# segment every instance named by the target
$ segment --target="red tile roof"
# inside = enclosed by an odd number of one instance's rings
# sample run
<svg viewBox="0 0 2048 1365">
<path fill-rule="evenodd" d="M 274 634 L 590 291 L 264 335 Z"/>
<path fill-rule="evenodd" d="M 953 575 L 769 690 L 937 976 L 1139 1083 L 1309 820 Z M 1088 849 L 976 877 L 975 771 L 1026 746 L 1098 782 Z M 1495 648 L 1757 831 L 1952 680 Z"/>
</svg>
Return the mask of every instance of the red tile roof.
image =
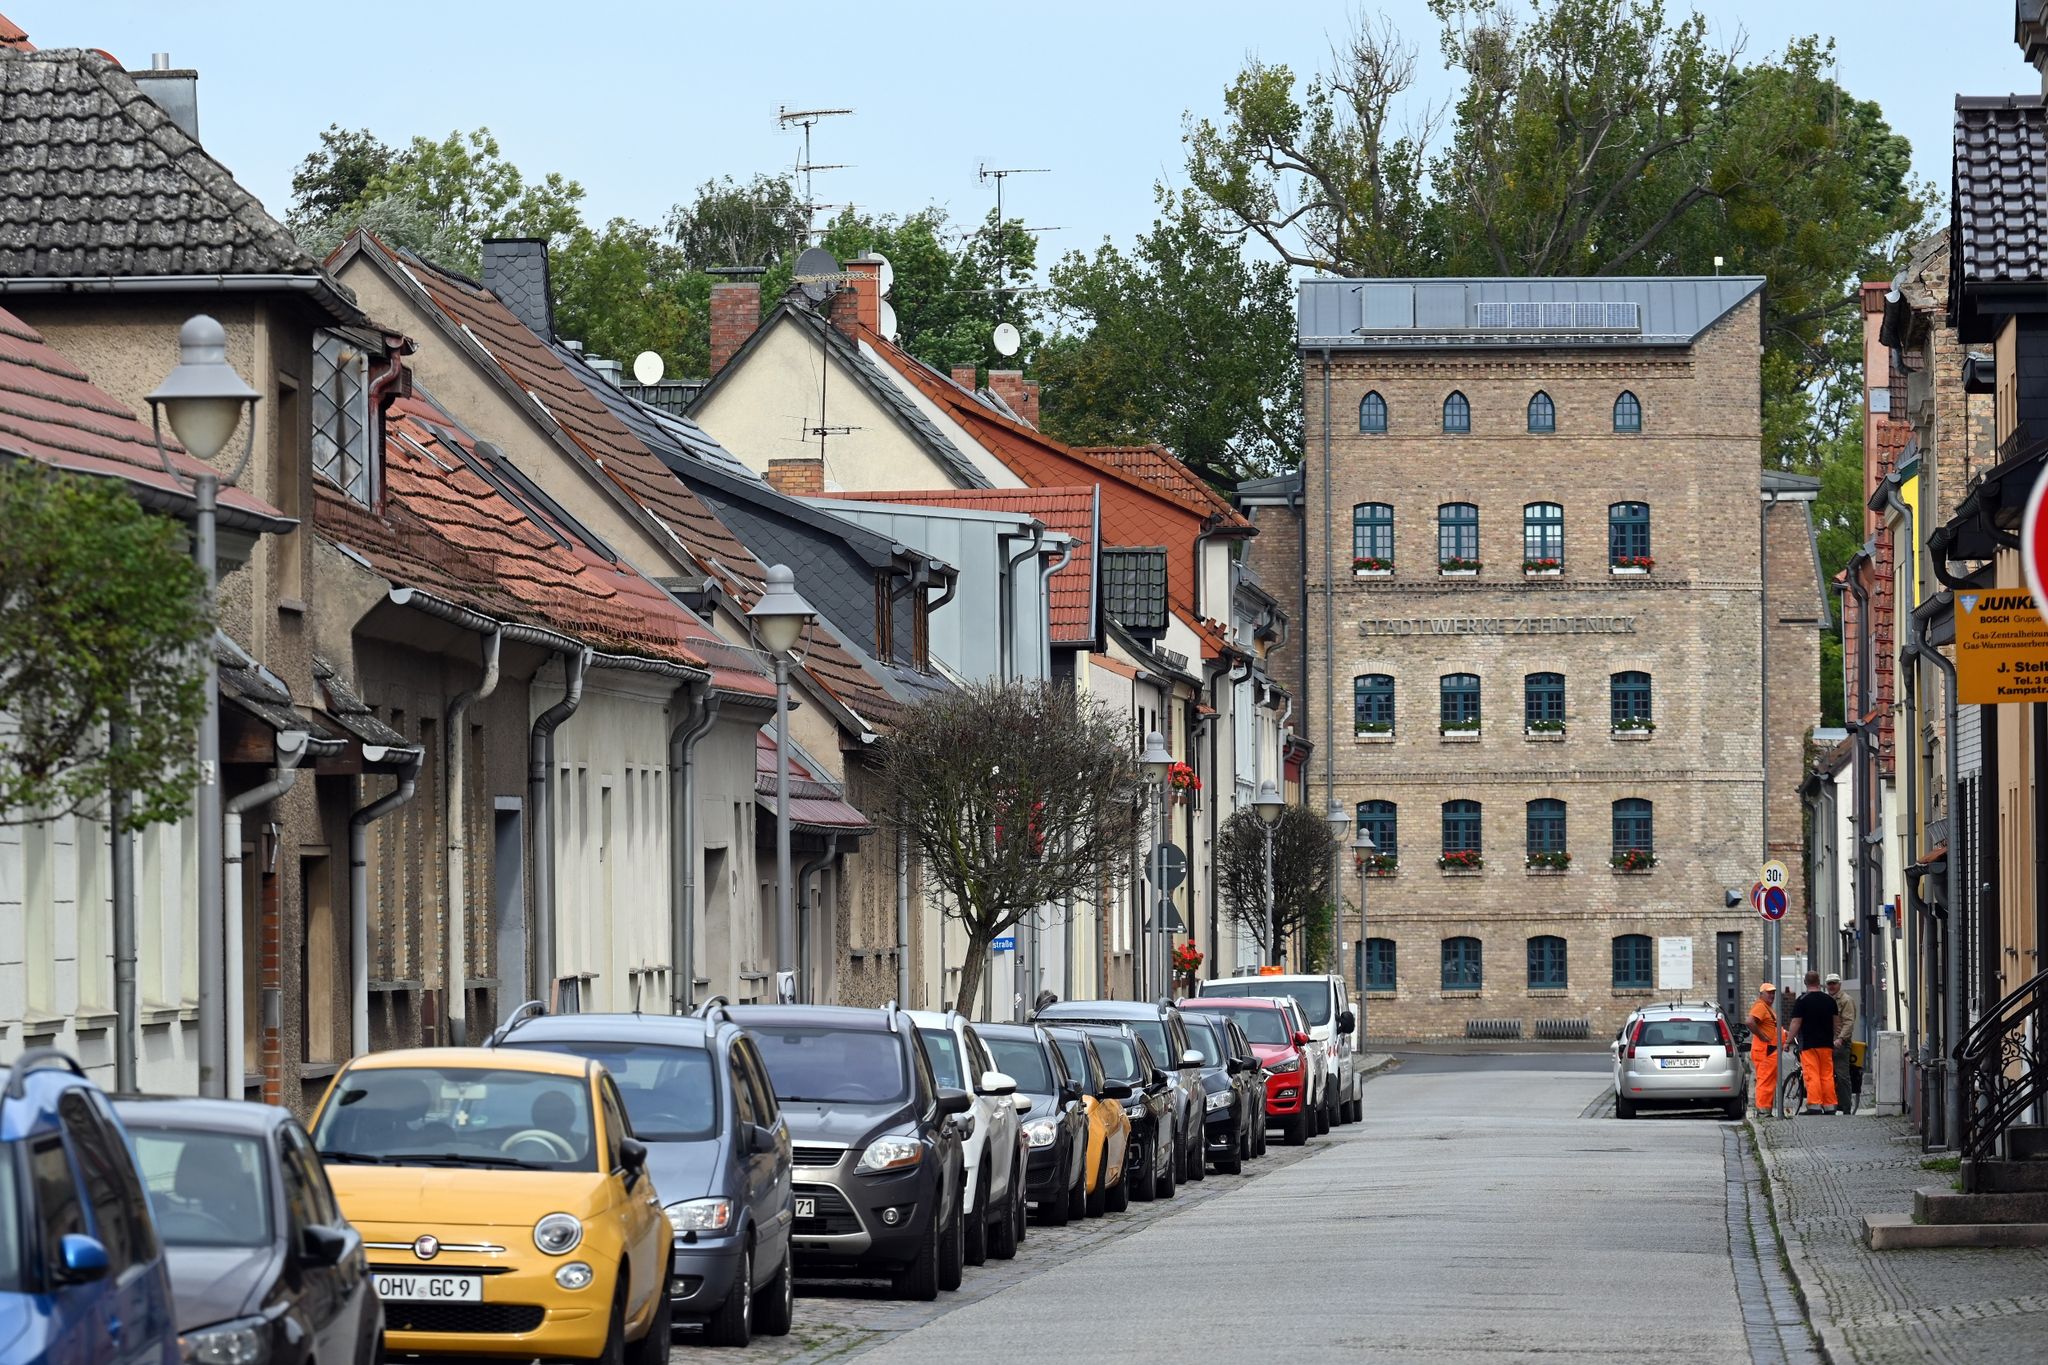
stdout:
<svg viewBox="0 0 2048 1365">
<path fill-rule="evenodd" d="M 936 489 L 932 490 L 833 492 L 821 496 L 850 500 L 944 507 L 961 507 L 1036 518 L 1049 529 L 1072 537 L 1075 543 L 1068 561 L 1050 579 L 1052 643 L 1087 647 L 1095 643 L 1093 544 L 1097 535 L 1097 488 L 1092 486 L 1012 489 Z"/>
<path fill-rule="evenodd" d="M 28 41 L 28 33 L 4 15 L 0 15 L 0 48 L 26 52 L 31 52 L 36 50 L 33 44 Z"/>
<path fill-rule="evenodd" d="M 1249 523 L 1232 504 L 1163 446 L 1152 444 L 1141 446 L 1074 447 L 1075 454 L 1107 464 L 1129 479 L 1155 489 L 1198 512 L 1223 519 L 1221 525 L 1248 527 Z"/>
<path fill-rule="evenodd" d="M 181 503 L 190 500 L 190 479 L 206 467 L 165 437 L 172 464 L 184 478 L 173 478 L 159 457 L 152 429 L 120 402 L 95 386 L 81 369 L 47 343 L 38 331 L 6 310 L 0 308 L 0 448 L 43 464 L 79 473 L 118 477 Z M 290 524 L 276 508 L 240 488 L 222 488 L 218 498 L 223 513 L 282 529 Z"/>
<path fill-rule="evenodd" d="M 841 799 L 834 787 L 820 780 L 793 752 L 790 759 L 791 820 L 793 827 L 832 833 L 865 833 L 873 828 L 862 812 Z M 757 804 L 772 812 L 776 798 L 775 758 L 777 745 L 767 729 L 757 730 L 756 765 Z"/>
</svg>

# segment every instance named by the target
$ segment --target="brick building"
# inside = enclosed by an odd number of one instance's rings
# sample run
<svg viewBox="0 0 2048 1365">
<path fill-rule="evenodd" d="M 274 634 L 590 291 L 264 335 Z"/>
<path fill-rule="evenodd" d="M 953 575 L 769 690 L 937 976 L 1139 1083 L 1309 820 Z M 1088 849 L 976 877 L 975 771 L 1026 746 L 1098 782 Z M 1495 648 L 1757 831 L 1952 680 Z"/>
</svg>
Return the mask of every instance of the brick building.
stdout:
<svg viewBox="0 0 2048 1365">
<path fill-rule="evenodd" d="M 1660 995 L 1747 997 L 1762 970 L 1762 932 L 1745 896 L 1767 855 L 1794 873 L 1783 954 L 1801 958 L 1804 891 L 1799 783 L 1807 734 L 1818 721 L 1818 632 L 1827 616 L 1809 512 L 1817 481 L 1759 470 L 1761 280 L 1728 279 L 1311 281 L 1301 287 L 1306 459 L 1299 477 L 1248 484 L 1239 496 L 1261 531 L 1248 552 L 1263 583 L 1301 585 L 1299 656 L 1273 664 L 1277 677 L 1299 677 L 1304 705 L 1294 721 L 1318 746 L 1310 803 L 1335 795 L 1382 850 L 1364 878 L 1370 918 L 1362 966 L 1375 1033 L 1456 1036 L 1478 1019 L 1610 1032 L 1637 1002 Z M 1354 926 L 1361 879 L 1346 878 L 1347 921 Z M 1689 948 L 1690 985 L 1673 973 Z"/>
</svg>

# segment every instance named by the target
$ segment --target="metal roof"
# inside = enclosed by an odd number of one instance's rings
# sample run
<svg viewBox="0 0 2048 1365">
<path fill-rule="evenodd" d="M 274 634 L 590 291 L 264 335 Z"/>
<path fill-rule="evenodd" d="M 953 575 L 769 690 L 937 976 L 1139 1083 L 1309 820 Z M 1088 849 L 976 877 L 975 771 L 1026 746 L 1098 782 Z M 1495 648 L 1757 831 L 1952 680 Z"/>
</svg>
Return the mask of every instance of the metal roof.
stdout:
<svg viewBox="0 0 2048 1365">
<path fill-rule="evenodd" d="M 1298 344 L 1304 349 L 1407 349 L 1425 347 L 1675 346 L 1688 344 L 1764 286 L 1759 276 L 1707 277 L 1575 277 L 1407 279 L 1310 279 L 1298 285 Z"/>
</svg>

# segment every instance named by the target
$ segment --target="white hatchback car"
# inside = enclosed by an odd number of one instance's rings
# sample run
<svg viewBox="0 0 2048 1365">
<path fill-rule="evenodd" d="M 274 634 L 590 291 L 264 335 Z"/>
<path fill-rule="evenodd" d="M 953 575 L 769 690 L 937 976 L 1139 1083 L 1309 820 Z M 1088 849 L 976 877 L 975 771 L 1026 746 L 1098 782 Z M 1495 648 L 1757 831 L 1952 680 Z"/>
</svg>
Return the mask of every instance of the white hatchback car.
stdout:
<svg viewBox="0 0 2048 1365">
<path fill-rule="evenodd" d="M 969 1090 L 975 1097 L 974 1108 L 954 1120 L 961 1133 L 965 1168 L 965 1258 L 968 1264 L 982 1265 L 991 1256 L 1006 1260 L 1014 1256 L 1027 1227 L 1028 1150 L 1020 1115 L 1032 1106 L 1029 1098 L 1018 1094 L 1015 1080 L 997 1069 L 987 1048 L 970 1023 L 955 1011 L 906 1011 L 922 1038 L 940 1085 Z"/>
<path fill-rule="evenodd" d="M 1729 1023 L 1715 1003 L 1703 1002 L 1693 1004 L 1673 1003 L 1642 1007 L 1630 1015 L 1611 1044 L 1616 1118 L 1633 1119 L 1641 1106 L 1715 1106 L 1729 1119 L 1741 1120 L 1745 1105 L 1743 1067 Z"/>
</svg>

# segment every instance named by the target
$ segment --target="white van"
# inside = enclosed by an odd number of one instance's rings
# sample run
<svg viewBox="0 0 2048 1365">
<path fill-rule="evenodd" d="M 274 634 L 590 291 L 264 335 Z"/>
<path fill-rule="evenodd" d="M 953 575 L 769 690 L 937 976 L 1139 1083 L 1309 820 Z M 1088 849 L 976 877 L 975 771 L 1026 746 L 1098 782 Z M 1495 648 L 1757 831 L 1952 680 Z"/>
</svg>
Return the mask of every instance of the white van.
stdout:
<svg viewBox="0 0 2048 1365">
<path fill-rule="evenodd" d="M 1199 996 L 1288 997 L 1298 1002 L 1308 1023 L 1312 1045 L 1324 1053 L 1331 1082 L 1324 1090 L 1322 1127 L 1357 1121 L 1362 1117 L 1362 1077 L 1359 1070 L 1360 1051 L 1355 1018 L 1344 979 L 1337 975 L 1310 975 L 1262 974 L 1213 979 L 1198 983 Z"/>
</svg>

